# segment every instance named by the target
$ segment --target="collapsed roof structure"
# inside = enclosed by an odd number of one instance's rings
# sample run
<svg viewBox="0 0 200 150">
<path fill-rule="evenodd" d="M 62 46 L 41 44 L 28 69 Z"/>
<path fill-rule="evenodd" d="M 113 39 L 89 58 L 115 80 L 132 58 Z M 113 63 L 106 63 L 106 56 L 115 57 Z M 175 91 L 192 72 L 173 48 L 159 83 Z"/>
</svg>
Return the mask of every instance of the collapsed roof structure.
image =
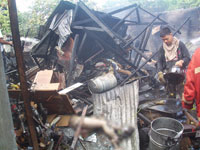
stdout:
<svg viewBox="0 0 200 150">
<path fill-rule="evenodd" d="M 60 119 L 62 123 L 66 126 L 66 122 L 70 122 L 68 117 L 60 115 L 82 114 L 82 118 L 78 118 L 79 122 L 79 131 L 78 128 L 71 148 L 74 149 L 77 138 L 80 133 L 80 126 L 87 126 L 84 121 L 84 116 L 93 114 L 98 116 L 103 115 L 106 120 L 117 123 L 121 126 L 131 124 L 135 130 L 126 136 L 131 138 L 122 143 L 122 147 L 127 150 L 135 149 L 139 149 L 139 143 L 137 127 L 137 114 L 139 114 L 139 118 L 145 122 L 150 123 L 149 119 L 137 112 L 139 100 L 139 89 L 141 93 L 151 90 L 153 86 L 141 92 L 137 79 L 141 83 L 140 87 L 147 82 L 142 84 L 143 79 L 150 79 L 150 81 L 156 72 L 151 73 L 143 68 L 149 62 L 153 62 L 159 51 L 155 50 L 158 45 L 157 41 L 160 26 L 168 25 L 172 30 L 174 35 L 181 33 L 182 27 L 190 21 L 191 17 L 184 18 L 184 21 L 176 26 L 169 24 L 166 19 L 163 19 L 161 14 L 154 15 L 141 7 L 135 4 L 106 13 L 92 10 L 81 1 L 76 5 L 66 1 L 61 1 L 48 19 L 45 25 L 41 27 L 39 32 L 40 42 L 33 47 L 31 54 L 38 66 L 26 72 L 31 83 L 30 90 L 31 100 L 38 104 L 38 108 L 33 105 L 34 117 L 36 126 L 45 130 L 38 131 L 42 137 L 47 134 L 50 138 L 45 142 L 46 149 L 50 140 L 54 138 L 49 134 L 49 130 L 54 133 L 54 126 L 48 127 L 44 126 L 45 122 L 53 122 Z M 116 135 L 119 139 L 111 143 L 117 148 L 119 141 L 126 138 Z M 99 140 L 100 147 L 109 148 L 104 145 L 104 141 Z M 153 38 L 156 44 L 149 44 Z M 123 12 L 123 17 L 116 17 Z M 37 108 L 41 113 L 39 116 L 36 110 Z M 47 121 L 47 114 L 51 119 Z M 112 125 L 113 129 L 116 130 L 116 126 Z M 56 144 L 60 146 L 59 139 Z M 64 138 L 62 133 L 59 137 Z M 155 71 L 156 66 L 152 65 Z M 11 96 L 13 91 L 9 91 Z M 60 118 L 54 117 L 59 115 Z"/>
</svg>

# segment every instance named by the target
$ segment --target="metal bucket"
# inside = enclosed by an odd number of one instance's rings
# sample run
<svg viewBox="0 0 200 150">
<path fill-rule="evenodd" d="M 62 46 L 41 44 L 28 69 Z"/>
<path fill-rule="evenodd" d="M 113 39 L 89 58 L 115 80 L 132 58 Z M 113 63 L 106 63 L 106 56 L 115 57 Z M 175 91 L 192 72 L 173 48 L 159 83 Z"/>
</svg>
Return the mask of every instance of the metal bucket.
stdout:
<svg viewBox="0 0 200 150">
<path fill-rule="evenodd" d="M 98 78 L 91 79 L 88 83 L 89 90 L 94 93 L 101 93 L 111 89 L 115 87 L 116 85 L 117 87 L 117 80 L 113 73 L 108 73 L 102 76 L 96 77 Z"/>
<path fill-rule="evenodd" d="M 151 122 L 151 129 L 149 135 L 150 139 L 149 148 L 151 150 L 179 150 L 179 144 L 184 128 L 182 124 L 178 121 L 174 119 L 166 117 L 161 117 L 156 119 Z"/>
</svg>

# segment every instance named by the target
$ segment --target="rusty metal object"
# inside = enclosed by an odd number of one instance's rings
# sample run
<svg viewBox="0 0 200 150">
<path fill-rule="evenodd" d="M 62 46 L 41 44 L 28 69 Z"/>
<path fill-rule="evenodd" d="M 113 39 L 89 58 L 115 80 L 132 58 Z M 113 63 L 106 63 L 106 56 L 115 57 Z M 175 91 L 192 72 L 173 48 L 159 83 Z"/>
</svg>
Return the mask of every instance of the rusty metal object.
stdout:
<svg viewBox="0 0 200 150">
<path fill-rule="evenodd" d="M 8 5 L 10 18 L 12 35 L 13 39 L 14 46 L 18 69 L 20 80 L 21 89 L 22 93 L 22 98 L 24 102 L 25 109 L 26 115 L 27 120 L 31 138 L 33 145 L 34 150 L 39 150 L 38 142 L 34 124 L 32 116 L 32 113 L 29 101 L 30 97 L 29 98 L 29 93 L 24 68 L 24 61 L 23 57 L 21 44 L 19 31 L 18 20 L 16 5 L 16 4 L 15 0 L 8 0 Z"/>
</svg>

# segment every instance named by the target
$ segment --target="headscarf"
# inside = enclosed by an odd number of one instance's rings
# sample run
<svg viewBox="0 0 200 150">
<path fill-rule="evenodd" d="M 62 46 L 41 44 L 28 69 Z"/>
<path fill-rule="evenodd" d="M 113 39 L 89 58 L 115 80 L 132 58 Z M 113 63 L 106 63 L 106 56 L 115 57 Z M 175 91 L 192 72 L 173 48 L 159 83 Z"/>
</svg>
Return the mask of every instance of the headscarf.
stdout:
<svg viewBox="0 0 200 150">
<path fill-rule="evenodd" d="M 175 60 L 177 56 L 177 50 L 179 46 L 179 40 L 175 37 L 173 37 L 173 40 L 171 45 L 169 46 L 165 43 L 163 43 L 163 48 L 165 52 L 165 56 L 166 62 L 173 60 Z"/>
</svg>

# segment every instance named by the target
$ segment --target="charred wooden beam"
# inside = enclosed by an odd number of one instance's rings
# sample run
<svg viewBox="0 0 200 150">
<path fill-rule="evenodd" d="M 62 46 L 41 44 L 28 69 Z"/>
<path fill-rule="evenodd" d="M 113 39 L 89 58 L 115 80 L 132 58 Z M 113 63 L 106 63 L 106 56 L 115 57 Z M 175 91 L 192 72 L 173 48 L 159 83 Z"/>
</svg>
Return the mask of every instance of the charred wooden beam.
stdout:
<svg viewBox="0 0 200 150">
<path fill-rule="evenodd" d="M 73 26 L 72 28 L 76 29 L 85 30 L 83 29 L 94 31 L 100 32 L 104 32 L 104 30 L 100 28 L 92 27 L 78 26 Z"/>
<path fill-rule="evenodd" d="M 118 43 L 122 41 L 125 42 L 125 40 L 120 36 L 119 36 L 107 27 L 99 18 L 95 16 L 92 12 L 83 2 L 79 2 L 79 6 L 85 11 L 90 18 L 93 18 L 91 19 L 95 21 L 94 22 L 102 28 L 116 43 Z"/>
<path fill-rule="evenodd" d="M 137 4 L 133 4 L 131 5 L 130 5 L 120 9 L 118 9 L 107 14 L 113 15 L 128 9 L 135 7 L 137 7 Z"/>
<path fill-rule="evenodd" d="M 129 46 L 133 41 L 131 42 L 130 40 L 130 43 L 127 43 L 126 40 L 125 40 L 120 36 L 114 32 L 108 27 L 105 25 L 104 24 L 101 20 L 98 19 L 90 10 L 83 2 L 80 2 L 79 5 L 96 23 L 112 38 L 115 42 L 117 45 L 121 43 L 121 42 L 125 43 L 126 46 L 125 47 Z M 132 50 L 136 51 L 136 52 L 147 60 L 148 58 L 139 50 L 133 46 L 131 46 Z M 146 28 L 152 24 L 157 18 L 155 18 Z M 139 37 L 138 35 L 137 39 Z"/>
<path fill-rule="evenodd" d="M 104 49 L 99 50 L 97 53 L 96 53 L 87 59 L 84 63 L 85 64 L 93 59 L 104 51 Z"/>
<path fill-rule="evenodd" d="M 147 25 L 150 23 L 148 22 L 144 22 L 138 23 L 134 21 L 126 20 L 124 21 L 127 22 L 126 25 L 133 25 L 131 26 L 137 25 L 137 26 L 139 25 L 144 26 L 142 25 Z M 166 25 L 166 23 L 160 22 L 154 22 L 153 25 Z"/>
<path fill-rule="evenodd" d="M 81 53 L 83 50 L 83 46 L 85 43 L 87 37 L 87 33 L 85 32 L 81 41 L 78 51 L 78 57 L 80 57 Z"/>
<path fill-rule="evenodd" d="M 130 16 L 133 12 L 137 10 L 138 7 L 137 7 L 133 9 L 123 18 L 111 29 L 114 30 L 120 26 L 125 20 L 126 18 Z"/>
<path fill-rule="evenodd" d="M 75 36 L 74 43 L 72 51 L 71 59 L 70 60 L 69 73 L 68 74 L 66 87 L 70 86 L 72 78 L 72 73 L 74 66 L 74 61 L 75 59 L 78 46 L 79 39 L 79 35 L 77 33 Z"/>
<path fill-rule="evenodd" d="M 27 83 L 25 74 L 25 70 L 24 61 L 23 57 L 21 44 L 19 31 L 18 20 L 16 5 L 16 4 L 15 0 L 8 0 L 9 13 L 10 17 L 10 21 L 12 34 L 14 46 L 17 63 L 19 75 L 20 81 L 20 86 L 22 93 L 22 98 L 24 102 L 25 109 L 26 115 L 27 120 L 31 138 L 34 150 L 39 150 L 38 142 L 34 124 L 32 116 L 32 113 L 30 103 L 30 98 Z"/>
<path fill-rule="evenodd" d="M 72 18 L 72 22 L 76 21 L 75 20 L 75 16 L 76 17 L 78 11 L 79 5 L 77 4 L 74 11 Z"/>
<path fill-rule="evenodd" d="M 134 4 L 129 6 L 116 10 L 111 12 L 107 14 L 102 15 L 101 18 L 104 18 L 109 15 L 113 15 L 123 11 L 137 6 L 137 4 Z M 92 22 L 93 21 L 90 17 L 89 19 L 81 20 L 82 21 L 77 21 L 72 23 L 72 26 L 77 25 L 79 25 Z"/>
</svg>

